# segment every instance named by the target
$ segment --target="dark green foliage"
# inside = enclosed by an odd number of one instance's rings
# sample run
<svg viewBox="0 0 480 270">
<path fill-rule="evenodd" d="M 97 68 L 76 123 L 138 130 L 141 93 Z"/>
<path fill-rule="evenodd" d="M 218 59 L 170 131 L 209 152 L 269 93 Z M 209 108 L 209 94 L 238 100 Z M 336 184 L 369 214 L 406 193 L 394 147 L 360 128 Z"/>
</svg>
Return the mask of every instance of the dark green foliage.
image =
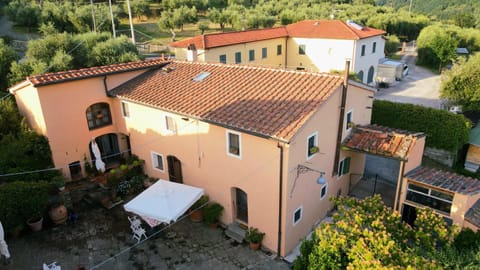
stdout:
<svg viewBox="0 0 480 270">
<path fill-rule="evenodd" d="M 372 119 L 372 123 L 384 126 L 417 132 L 422 132 L 427 135 L 426 146 L 435 148 L 444 149 L 450 151 L 456 151 L 461 148 L 464 144 L 468 142 L 471 123 L 462 115 L 453 114 L 443 110 L 439 110 L 411 104 L 396 103 L 385 101 L 375 100 L 373 104 Z"/>
<path fill-rule="evenodd" d="M 392 54 L 396 52 L 400 46 L 400 41 L 398 37 L 394 35 L 388 35 L 390 36 L 386 36 L 385 46 L 385 50 L 388 54 Z"/>
<path fill-rule="evenodd" d="M 6 89 L 8 85 L 7 84 L 7 74 L 9 73 L 11 64 L 16 58 L 16 56 L 15 52 L 13 48 L 7 45 L 3 38 L 0 38 L 0 91 L 2 91 Z"/>
<path fill-rule="evenodd" d="M 30 218 L 35 215 L 43 215 L 47 208 L 49 191 L 52 189 L 52 184 L 44 181 L 38 182 L 31 182 L 18 181 L 0 185 L 0 219 L 5 227 L 5 231 L 10 231 L 17 226 L 22 225 Z"/>
<path fill-rule="evenodd" d="M 256 228 L 252 227 L 249 227 L 245 235 L 245 240 L 250 243 L 261 243 L 265 235 L 265 233 L 261 232 Z"/>
<path fill-rule="evenodd" d="M 459 250 L 473 249 L 480 248 L 480 232 L 473 232 L 471 229 L 467 228 L 461 231 L 456 237 L 454 241 L 454 243 L 455 247 Z"/>
<path fill-rule="evenodd" d="M 223 212 L 224 208 L 224 207 L 218 203 L 213 202 L 215 203 L 210 203 L 203 208 L 203 213 L 204 221 L 208 224 L 212 224 L 217 223 Z"/>
</svg>

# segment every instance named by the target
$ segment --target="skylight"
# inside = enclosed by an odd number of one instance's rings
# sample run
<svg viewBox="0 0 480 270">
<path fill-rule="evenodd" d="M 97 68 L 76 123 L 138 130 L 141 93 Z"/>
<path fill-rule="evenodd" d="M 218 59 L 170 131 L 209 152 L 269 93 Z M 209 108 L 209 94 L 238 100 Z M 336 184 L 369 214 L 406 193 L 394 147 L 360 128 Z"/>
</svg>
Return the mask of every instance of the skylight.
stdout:
<svg viewBox="0 0 480 270">
<path fill-rule="evenodd" d="M 200 82 L 204 80 L 206 78 L 212 73 L 208 72 L 201 72 L 201 73 L 194 77 L 193 80 L 195 82 Z"/>
</svg>

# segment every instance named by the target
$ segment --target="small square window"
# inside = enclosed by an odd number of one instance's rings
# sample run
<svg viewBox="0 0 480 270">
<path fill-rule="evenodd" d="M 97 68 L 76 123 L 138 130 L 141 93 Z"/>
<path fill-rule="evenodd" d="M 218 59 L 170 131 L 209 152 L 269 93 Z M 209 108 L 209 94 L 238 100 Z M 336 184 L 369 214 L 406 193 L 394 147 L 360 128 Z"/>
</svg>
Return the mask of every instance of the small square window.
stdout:
<svg viewBox="0 0 480 270">
<path fill-rule="evenodd" d="M 376 42 L 373 42 L 372 51 L 372 53 L 375 53 L 376 51 Z"/>
<path fill-rule="evenodd" d="M 277 45 L 277 55 L 281 55 L 282 53 L 282 45 Z"/>
<path fill-rule="evenodd" d="M 236 52 L 235 55 L 235 64 L 240 64 L 241 62 L 241 52 Z"/>
<path fill-rule="evenodd" d="M 249 61 L 254 61 L 255 59 L 255 50 L 249 50 Z"/>
<path fill-rule="evenodd" d="M 326 197 L 327 193 L 327 184 L 325 184 L 321 187 L 320 194 L 320 199 L 324 199 Z"/>
<path fill-rule="evenodd" d="M 348 113 L 347 111 L 346 120 L 346 127 L 345 127 L 347 130 L 351 128 L 353 125 L 353 111 L 349 111 Z"/>
<path fill-rule="evenodd" d="M 262 48 L 262 58 L 267 58 L 267 48 Z"/>
<path fill-rule="evenodd" d="M 315 133 L 311 135 L 310 135 L 307 140 L 307 159 L 308 159 L 317 153 L 318 153 L 319 149 L 318 148 L 318 135 L 319 134 Z"/>
<path fill-rule="evenodd" d="M 176 132 L 176 124 L 173 118 L 169 116 L 165 116 L 165 126 L 167 131 L 174 133 Z"/>
<path fill-rule="evenodd" d="M 226 64 L 227 60 L 227 58 L 225 54 L 221 55 L 219 57 L 219 62 L 225 64 Z"/>
<path fill-rule="evenodd" d="M 361 50 L 361 56 L 365 56 L 366 45 L 362 45 Z"/>
<path fill-rule="evenodd" d="M 301 221 L 302 217 L 302 209 L 303 207 L 301 206 L 295 210 L 293 217 L 293 225 L 295 225 Z"/>
<path fill-rule="evenodd" d="M 227 132 L 227 153 L 232 156 L 239 157 L 241 156 L 241 141 L 240 134 L 231 132 Z"/>
<path fill-rule="evenodd" d="M 125 102 L 122 101 L 121 104 L 122 113 L 123 117 L 130 117 L 129 106 L 129 104 Z"/>
<path fill-rule="evenodd" d="M 164 172 L 164 167 L 163 156 L 164 155 L 153 152 L 151 153 L 152 163 L 153 167 L 157 170 Z"/>
<path fill-rule="evenodd" d="M 341 176 L 345 174 L 349 173 L 350 162 L 351 158 L 350 157 L 346 157 L 348 158 L 345 158 L 341 161 L 340 162 L 338 169 L 338 176 Z"/>
<path fill-rule="evenodd" d="M 299 45 L 299 54 L 301 55 L 305 55 L 306 53 L 306 45 L 302 44 L 303 45 Z"/>
</svg>

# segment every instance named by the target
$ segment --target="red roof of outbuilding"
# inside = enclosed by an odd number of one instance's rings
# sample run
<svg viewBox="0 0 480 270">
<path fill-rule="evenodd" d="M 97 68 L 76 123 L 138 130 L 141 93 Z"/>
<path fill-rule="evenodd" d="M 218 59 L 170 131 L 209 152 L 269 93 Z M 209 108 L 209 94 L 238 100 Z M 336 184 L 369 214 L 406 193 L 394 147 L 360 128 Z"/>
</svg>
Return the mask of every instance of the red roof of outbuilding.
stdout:
<svg viewBox="0 0 480 270">
<path fill-rule="evenodd" d="M 360 126 L 354 127 L 349 136 L 344 141 L 342 145 L 350 150 L 354 150 L 371 154 L 403 160 L 407 160 L 411 150 L 412 150 L 416 142 L 417 138 L 425 136 L 421 133 L 415 133 L 403 130 L 394 129 L 376 125 L 367 125 L 365 126 Z"/>
</svg>

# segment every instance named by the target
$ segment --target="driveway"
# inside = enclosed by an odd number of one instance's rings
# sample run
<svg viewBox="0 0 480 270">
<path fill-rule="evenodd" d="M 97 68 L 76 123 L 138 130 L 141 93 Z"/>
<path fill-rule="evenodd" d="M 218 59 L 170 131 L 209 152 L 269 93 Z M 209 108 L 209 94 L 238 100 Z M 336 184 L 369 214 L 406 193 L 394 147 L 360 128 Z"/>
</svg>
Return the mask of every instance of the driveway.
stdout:
<svg viewBox="0 0 480 270">
<path fill-rule="evenodd" d="M 273 254 L 265 251 L 253 251 L 246 245 L 236 243 L 225 237 L 222 228 L 212 229 L 202 223 L 194 223 L 187 218 L 183 218 L 173 225 L 160 231 L 149 232 L 150 238 L 139 243 L 132 239 L 131 229 L 125 212 L 121 205 L 109 210 L 97 206 L 92 206 L 84 202 L 75 207 L 78 215 L 78 222 L 74 225 L 60 225 L 54 226 L 47 221 L 46 227 L 42 231 L 33 233 L 26 229 L 18 239 L 6 238 L 12 257 L 11 263 L 5 266 L 0 263 L 0 270 L 6 270 L 41 269 L 43 263 L 51 263 L 55 261 L 63 269 L 75 270 L 82 266 L 88 269 L 114 269 L 118 270 L 129 269 L 197 269 L 204 270 L 221 269 L 234 270 L 238 269 L 279 270 L 289 270 L 289 265 L 281 260 L 275 259 Z"/>
<path fill-rule="evenodd" d="M 415 65 L 417 55 L 415 51 L 412 47 L 408 47 L 401 61 L 408 64 L 409 68 L 409 74 L 401 81 L 397 82 L 388 88 L 379 88 L 379 91 L 374 95 L 376 99 L 402 103 L 410 103 L 440 109 L 442 103 L 439 90 L 440 86 L 440 75 L 434 74 L 429 70 Z"/>
</svg>

